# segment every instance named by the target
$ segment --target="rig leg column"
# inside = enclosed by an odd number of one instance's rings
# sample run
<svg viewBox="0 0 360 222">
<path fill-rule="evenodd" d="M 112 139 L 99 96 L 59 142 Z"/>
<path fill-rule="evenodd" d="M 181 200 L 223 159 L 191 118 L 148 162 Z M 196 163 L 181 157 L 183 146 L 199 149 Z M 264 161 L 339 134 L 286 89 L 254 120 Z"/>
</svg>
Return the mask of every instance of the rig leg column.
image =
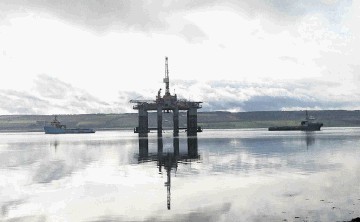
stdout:
<svg viewBox="0 0 360 222">
<path fill-rule="evenodd" d="M 193 158 L 197 158 L 198 156 L 198 144 L 197 137 L 188 137 L 187 141 L 188 145 L 188 155 Z"/>
<path fill-rule="evenodd" d="M 179 137 L 174 137 L 173 140 L 174 154 L 176 156 L 180 155 L 179 154 Z"/>
<path fill-rule="evenodd" d="M 139 138 L 139 159 L 142 160 L 146 160 L 148 157 L 148 138 Z"/>
<path fill-rule="evenodd" d="M 187 112 L 187 136 L 197 136 L 197 109 L 195 108 L 190 108 Z"/>
<path fill-rule="evenodd" d="M 163 107 L 159 106 L 157 108 L 157 133 L 158 137 L 162 137 L 162 108 Z"/>
<path fill-rule="evenodd" d="M 148 135 L 148 114 L 147 110 L 143 107 L 139 109 L 139 136 L 142 137 L 147 137 Z"/>
<path fill-rule="evenodd" d="M 175 108 L 173 111 L 173 128 L 174 126 L 173 132 L 173 136 L 178 136 L 179 134 L 179 112 L 178 108 Z"/>
<path fill-rule="evenodd" d="M 158 137 L 157 139 L 158 147 L 158 154 L 161 155 L 162 155 L 163 151 L 163 138 L 162 137 Z"/>
</svg>

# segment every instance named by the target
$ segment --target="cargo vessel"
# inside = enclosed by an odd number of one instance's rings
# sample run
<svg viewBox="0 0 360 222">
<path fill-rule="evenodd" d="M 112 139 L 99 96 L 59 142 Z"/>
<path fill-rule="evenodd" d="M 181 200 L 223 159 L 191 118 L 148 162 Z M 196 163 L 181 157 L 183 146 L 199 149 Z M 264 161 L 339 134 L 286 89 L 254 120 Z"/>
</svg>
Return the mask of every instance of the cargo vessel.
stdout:
<svg viewBox="0 0 360 222">
<path fill-rule="evenodd" d="M 297 126 L 281 126 L 269 127 L 268 130 L 271 131 L 297 131 L 295 130 L 302 131 L 320 131 L 320 130 L 323 125 L 324 124 L 320 122 L 316 122 L 316 120 L 313 116 L 309 116 L 307 110 L 306 112 L 306 116 L 305 120 L 301 121 L 301 124 Z"/>
<path fill-rule="evenodd" d="M 83 128 L 66 128 L 66 125 L 62 125 L 57 119 L 57 116 L 55 116 L 53 121 L 51 122 L 49 126 L 46 126 L 45 124 L 44 128 L 45 134 L 70 134 L 87 133 L 95 133 L 95 130 L 91 129 Z"/>
</svg>

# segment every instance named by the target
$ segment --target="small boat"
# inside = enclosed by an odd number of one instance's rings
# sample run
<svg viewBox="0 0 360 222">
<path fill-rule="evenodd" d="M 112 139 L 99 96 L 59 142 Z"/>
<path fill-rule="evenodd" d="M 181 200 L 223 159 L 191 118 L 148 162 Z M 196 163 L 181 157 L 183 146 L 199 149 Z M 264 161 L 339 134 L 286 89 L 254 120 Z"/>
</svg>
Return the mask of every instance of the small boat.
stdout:
<svg viewBox="0 0 360 222">
<path fill-rule="evenodd" d="M 45 135 L 46 134 L 68 134 L 87 133 L 95 133 L 95 130 L 91 129 L 73 128 L 66 128 L 66 125 L 62 125 L 57 119 L 57 116 L 55 116 L 53 121 L 50 124 L 50 126 L 44 126 Z"/>
<path fill-rule="evenodd" d="M 316 120 L 313 116 L 309 116 L 307 110 L 306 112 L 306 116 L 305 120 L 301 121 L 301 124 L 298 126 L 281 126 L 269 127 L 268 130 L 271 131 L 296 131 L 294 130 L 303 131 L 320 131 L 320 129 L 323 125 L 323 123 L 314 121 Z"/>
</svg>

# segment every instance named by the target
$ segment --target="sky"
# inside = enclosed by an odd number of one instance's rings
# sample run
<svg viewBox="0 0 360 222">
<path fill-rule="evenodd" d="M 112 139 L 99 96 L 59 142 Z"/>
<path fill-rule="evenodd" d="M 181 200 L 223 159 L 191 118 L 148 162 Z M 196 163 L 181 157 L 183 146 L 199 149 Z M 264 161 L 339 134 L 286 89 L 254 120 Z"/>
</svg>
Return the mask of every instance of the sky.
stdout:
<svg viewBox="0 0 360 222">
<path fill-rule="evenodd" d="M 120 0 L 30 0 L 0 0 L 0 115 L 17 114 L 63 114 L 136 112 L 132 108 L 131 99 L 154 99 L 159 89 L 165 87 L 163 83 L 165 56 L 169 58 L 170 91 L 177 94 L 178 98 L 204 102 L 201 111 L 220 111 L 241 112 L 245 111 L 345 109 L 350 110 L 360 109 L 360 94 L 358 90 L 360 77 L 360 1 L 342 0 L 193 0 L 146 0 L 142 1 Z"/>
</svg>

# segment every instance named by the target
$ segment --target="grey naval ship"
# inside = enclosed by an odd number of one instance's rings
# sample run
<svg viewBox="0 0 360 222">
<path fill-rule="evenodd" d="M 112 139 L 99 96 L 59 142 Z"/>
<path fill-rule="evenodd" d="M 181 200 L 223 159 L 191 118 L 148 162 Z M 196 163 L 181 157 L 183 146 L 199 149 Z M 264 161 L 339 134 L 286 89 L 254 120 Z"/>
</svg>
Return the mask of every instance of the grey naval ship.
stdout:
<svg viewBox="0 0 360 222">
<path fill-rule="evenodd" d="M 45 134 L 68 134 L 87 133 L 95 133 L 95 130 L 91 129 L 73 128 L 66 128 L 66 125 L 62 125 L 57 119 L 57 116 L 55 116 L 53 121 L 47 127 L 45 124 L 44 128 Z"/>
<path fill-rule="evenodd" d="M 323 125 L 324 124 L 320 122 L 316 122 L 316 120 L 313 116 L 309 116 L 307 110 L 306 112 L 306 116 L 305 120 L 301 121 L 300 125 L 296 126 L 279 126 L 269 127 L 268 130 L 271 131 L 292 131 L 296 130 L 301 131 L 320 131 L 320 130 Z"/>
</svg>

